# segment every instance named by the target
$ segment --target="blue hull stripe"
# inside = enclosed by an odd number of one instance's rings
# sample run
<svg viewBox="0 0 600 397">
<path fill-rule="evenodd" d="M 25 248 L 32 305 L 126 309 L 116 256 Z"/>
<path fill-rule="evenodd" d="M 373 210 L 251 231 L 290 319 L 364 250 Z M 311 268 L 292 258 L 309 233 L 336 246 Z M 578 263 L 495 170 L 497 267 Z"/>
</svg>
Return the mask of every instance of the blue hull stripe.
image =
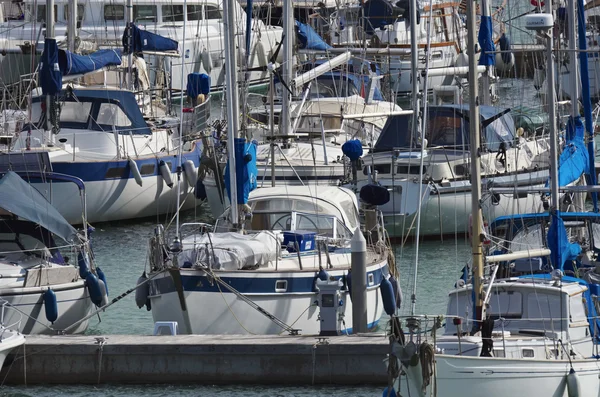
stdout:
<svg viewBox="0 0 600 397">
<path fill-rule="evenodd" d="M 274 276 L 254 278 L 228 277 L 221 277 L 222 280 L 241 293 L 246 294 L 278 294 L 280 295 L 294 293 L 316 293 L 315 284 L 317 277 L 316 273 L 310 274 L 310 276 L 304 277 L 280 277 Z M 231 293 L 228 289 L 221 287 L 215 282 L 211 284 L 205 275 L 201 274 L 195 275 L 183 275 L 181 276 L 183 288 L 185 292 L 216 292 Z M 175 286 L 172 277 L 164 277 L 155 279 L 150 282 L 151 288 L 150 295 L 155 295 L 176 292 Z M 372 273 L 374 282 L 371 286 L 378 286 L 381 282 L 384 276 L 388 274 L 387 265 L 367 273 L 367 279 Z M 276 292 L 275 289 L 276 282 L 284 280 L 287 281 L 287 289 L 285 293 Z"/>
<path fill-rule="evenodd" d="M 54 172 L 75 176 L 81 179 L 85 182 L 90 182 L 107 180 L 128 179 L 133 179 L 134 177 L 129 166 L 128 159 L 123 160 L 109 161 L 77 162 L 52 162 L 52 167 Z M 162 154 L 156 157 L 151 157 L 139 159 L 134 159 L 140 171 L 144 165 L 150 164 L 154 164 L 155 166 L 152 172 L 147 174 L 142 174 L 142 177 L 147 177 L 160 175 L 160 171 L 158 165 L 161 160 L 167 163 L 171 163 L 171 171 L 174 173 L 177 167 L 177 157 L 175 154 L 167 155 Z M 198 144 L 194 152 L 182 154 L 182 163 L 187 160 L 191 160 L 197 168 L 200 163 L 201 150 Z M 125 172 L 115 177 L 106 177 L 109 170 L 114 168 L 125 168 Z"/>
</svg>

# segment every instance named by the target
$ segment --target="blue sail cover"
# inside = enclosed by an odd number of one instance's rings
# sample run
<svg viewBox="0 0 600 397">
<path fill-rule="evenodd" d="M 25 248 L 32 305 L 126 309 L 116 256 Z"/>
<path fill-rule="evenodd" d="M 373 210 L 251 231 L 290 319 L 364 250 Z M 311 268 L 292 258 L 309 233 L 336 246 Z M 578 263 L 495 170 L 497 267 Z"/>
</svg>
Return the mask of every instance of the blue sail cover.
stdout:
<svg viewBox="0 0 600 397">
<path fill-rule="evenodd" d="M 235 138 L 235 154 L 237 198 L 237 204 L 247 204 L 250 192 L 257 188 L 257 180 L 258 170 L 256 162 L 257 146 L 256 142 L 249 143 L 243 138 Z M 229 161 L 225 169 L 224 178 L 228 196 L 231 202 L 229 166 Z"/>
<path fill-rule="evenodd" d="M 42 93 L 45 95 L 56 95 L 62 90 L 62 76 L 59 65 L 58 47 L 55 39 L 46 38 L 44 44 L 44 50 L 40 60 L 39 78 L 42 89 Z"/>
<path fill-rule="evenodd" d="M 487 66 L 491 66 L 495 65 L 495 46 L 492 37 L 492 21 L 491 16 L 482 16 L 480 25 L 480 29 L 478 35 L 478 40 L 481 50 L 479 65 Z"/>
<path fill-rule="evenodd" d="M 575 260 L 581 252 L 581 248 L 579 244 L 569 242 L 567 236 L 566 230 L 564 226 L 564 222 L 560 216 L 560 212 L 556 211 L 551 216 L 551 224 L 548 231 L 547 244 L 551 251 L 551 260 L 553 267 L 562 270 L 566 261 L 571 260 Z"/>
<path fill-rule="evenodd" d="M 20 177 L 15 172 L 9 171 L 0 180 L 0 208 L 28 221 L 33 222 L 37 224 L 58 236 L 64 240 L 70 242 L 75 240 L 77 236 L 77 232 L 51 204 L 46 199 L 39 191 Z"/>
<path fill-rule="evenodd" d="M 125 29 L 122 40 L 124 49 L 123 53 L 128 54 L 131 52 L 137 53 L 147 51 L 155 51 L 159 52 L 174 51 L 178 51 L 178 42 L 174 40 L 140 29 L 134 24 L 129 25 L 131 26 Z M 130 49 L 128 37 L 130 28 L 132 31 L 133 38 L 132 49 Z"/>
<path fill-rule="evenodd" d="M 584 141 L 584 136 L 585 132 L 583 122 L 579 116 L 574 119 L 570 117 L 567 124 L 566 137 L 566 144 L 564 149 L 560 156 L 558 173 L 559 179 L 559 186 L 566 186 L 574 182 L 583 175 L 590 175 L 590 169 L 589 154 Z M 546 183 L 546 187 L 549 187 L 550 179 Z"/>
<path fill-rule="evenodd" d="M 59 66 L 63 76 L 86 74 L 103 68 L 109 66 L 117 66 L 121 65 L 122 57 L 120 49 L 102 49 L 88 55 L 81 55 L 75 54 L 69 51 L 59 50 L 58 57 Z"/>
<path fill-rule="evenodd" d="M 303 23 L 296 20 L 295 22 L 296 28 L 297 37 L 300 43 L 300 48 L 303 49 L 314 50 L 318 50 L 323 51 L 331 49 L 332 47 L 326 43 L 320 35 L 309 25 Z"/>
</svg>

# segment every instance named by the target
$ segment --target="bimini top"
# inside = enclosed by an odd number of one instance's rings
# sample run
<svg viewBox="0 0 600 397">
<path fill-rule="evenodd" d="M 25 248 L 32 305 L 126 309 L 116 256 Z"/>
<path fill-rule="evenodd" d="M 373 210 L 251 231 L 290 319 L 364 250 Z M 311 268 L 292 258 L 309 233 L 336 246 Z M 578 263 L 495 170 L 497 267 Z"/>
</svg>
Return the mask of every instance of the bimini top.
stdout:
<svg viewBox="0 0 600 397">
<path fill-rule="evenodd" d="M 51 204 L 46 199 L 39 191 L 20 177 L 15 172 L 9 171 L 0 180 L 0 208 L 14 215 L 39 225 L 68 242 L 72 242 L 76 240 L 77 232 Z"/>
<path fill-rule="evenodd" d="M 59 99 L 62 104 L 59 121 L 60 128 L 104 131 L 113 133 L 113 126 L 119 134 L 127 134 L 150 135 L 151 131 L 146 123 L 140 110 L 133 92 L 126 90 L 98 88 L 91 89 L 76 88 L 62 90 Z M 42 96 L 33 96 L 32 107 L 32 118 L 40 129 L 44 128 L 44 115 L 41 109 Z"/>
<path fill-rule="evenodd" d="M 441 105 L 428 107 L 428 113 L 426 129 L 426 137 L 428 141 L 428 147 L 447 147 L 464 150 L 469 150 L 469 105 Z M 505 109 L 489 106 L 480 106 L 482 146 L 490 151 L 498 151 L 503 143 L 506 149 L 514 145 L 514 133 L 515 129 L 513 118 L 509 115 L 510 109 Z M 412 130 L 412 115 L 395 115 L 388 119 L 373 150 L 375 152 L 390 151 L 396 149 L 414 149 L 418 147 L 417 143 L 420 132 Z"/>
</svg>

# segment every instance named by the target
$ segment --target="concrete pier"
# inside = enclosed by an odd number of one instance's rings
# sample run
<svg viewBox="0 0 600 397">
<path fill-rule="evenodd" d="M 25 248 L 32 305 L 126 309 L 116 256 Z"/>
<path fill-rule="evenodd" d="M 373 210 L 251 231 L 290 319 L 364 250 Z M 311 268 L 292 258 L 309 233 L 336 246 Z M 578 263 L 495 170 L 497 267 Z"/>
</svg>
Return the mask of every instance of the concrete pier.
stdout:
<svg viewBox="0 0 600 397">
<path fill-rule="evenodd" d="M 25 345 L 15 350 L 7 359 L 0 375 L 9 384 L 67 384 L 134 383 L 259 384 L 299 385 L 304 384 L 372 384 L 383 385 L 387 383 L 386 366 L 382 362 L 389 350 L 388 339 L 382 334 L 367 334 L 352 336 L 338 336 L 323 338 L 312 336 L 205 336 L 195 335 L 161 336 L 110 335 L 106 336 L 27 336 Z"/>
</svg>

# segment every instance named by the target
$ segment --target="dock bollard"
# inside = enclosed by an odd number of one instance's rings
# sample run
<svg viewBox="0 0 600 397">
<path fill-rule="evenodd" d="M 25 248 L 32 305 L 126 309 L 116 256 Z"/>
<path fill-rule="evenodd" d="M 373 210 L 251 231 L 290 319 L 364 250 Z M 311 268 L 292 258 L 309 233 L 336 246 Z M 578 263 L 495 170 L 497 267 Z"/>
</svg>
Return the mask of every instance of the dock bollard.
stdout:
<svg viewBox="0 0 600 397">
<path fill-rule="evenodd" d="M 367 260 L 366 249 L 366 241 L 359 227 L 357 227 L 351 240 L 351 260 L 352 282 L 351 299 L 352 297 L 352 311 L 353 319 L 352 324 L 353 334 L 367 332 L 367 296 L 366 289 L 367 285 L 366 264 Z"/>
</svg>

